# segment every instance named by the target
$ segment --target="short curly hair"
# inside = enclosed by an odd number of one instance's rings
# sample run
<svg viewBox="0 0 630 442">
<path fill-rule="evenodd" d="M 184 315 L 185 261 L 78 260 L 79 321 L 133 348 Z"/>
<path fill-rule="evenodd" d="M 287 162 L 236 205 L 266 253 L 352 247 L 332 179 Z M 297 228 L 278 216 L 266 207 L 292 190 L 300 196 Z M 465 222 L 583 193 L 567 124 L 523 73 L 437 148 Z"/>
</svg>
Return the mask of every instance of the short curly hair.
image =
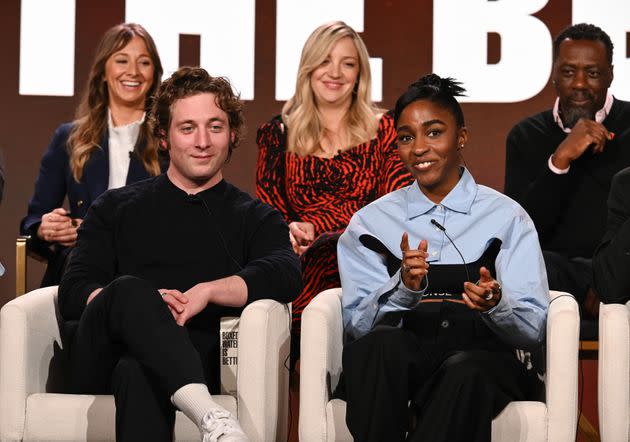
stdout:
<svg viewBox="0 0 630 442">
<path fill-rule="evenodd" d="M 609 65 L 612 65 L 613 59 L 613 52 L 614 46 L 608 34 L 600 28 L 592 24 L 580 23 L 565 28 L 554 40 L 553 47 L 553 60 L 555 61 L 559 51 L 560 44 L 566 39 L 577 40 L 582 40 L 599 41 L 603 43 L 606 49 L 606 54 Z"/>
<path fill-rule="evenodd" d="M 212 77 L 205 69 L 198 67 L 181 67 L 160 85 L 153 99 L 153 105 L 149 114 L 149 121 L 154 135 L 160 139 L 167 138 L 172 117 L 172 106 L 177 100 L 204 93 L 211 93 L 215 95 L 217 106 L 227 114 L 230 130 L 234 135 L 229 144 L 228 160 L 231 156 L 233 149 L 237 147 L 242 137 L 244 128 L 243 103 L 240 99 L 239 95 L 234 92 L 228 79 L 224 77 Z"/>
</svg>

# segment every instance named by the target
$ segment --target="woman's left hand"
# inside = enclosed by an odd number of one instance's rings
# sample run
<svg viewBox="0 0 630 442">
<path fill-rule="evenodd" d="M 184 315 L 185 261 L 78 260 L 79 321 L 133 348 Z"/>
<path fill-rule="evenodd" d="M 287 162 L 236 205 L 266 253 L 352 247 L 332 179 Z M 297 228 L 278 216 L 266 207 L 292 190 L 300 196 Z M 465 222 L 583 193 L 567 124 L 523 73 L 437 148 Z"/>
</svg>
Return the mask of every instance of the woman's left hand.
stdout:
<svg viewBox="0 0 630 442">
<path fill-rule="evenodd" d="M 498 304 L 502 296 L 501 286 L 491 275 L 489 271 L 486 267 L 480 267 L 480 278 L 477 284 L 469 282 L 464 282 L 464 292 L 462 296 L 466 305 L 472 310 L 484 312 L 489 310 Z"/>
</svg>

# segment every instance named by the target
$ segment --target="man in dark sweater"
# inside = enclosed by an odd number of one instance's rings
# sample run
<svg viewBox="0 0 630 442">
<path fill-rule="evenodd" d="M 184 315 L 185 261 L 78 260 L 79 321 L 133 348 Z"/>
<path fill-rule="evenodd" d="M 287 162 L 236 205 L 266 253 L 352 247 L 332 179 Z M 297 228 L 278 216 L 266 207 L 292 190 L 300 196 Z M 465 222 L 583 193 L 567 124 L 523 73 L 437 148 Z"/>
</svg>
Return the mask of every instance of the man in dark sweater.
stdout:
<svg viewBox="0 0 630 442">
<path fill-rule="evenodd" d="M 222 177 L 222 168 L 239 141 L 243 121 L 242 104 L 225 79 L 212 77 L 201 68 L 181 68 L 160 86 L 150 116 L 153 129 L 172 159 L 166 174 L 103 194 L 91 207 L 80 228 L 78 241 L 59 289 L 59 305 L 64 320 L 80 320 L 71 345 L 73 393 L 114 393 L 116 405 L 116 434 L 119 441 L 172 441 L 175 405 L 200 427 L 204 441 L 243 441 L 247 439 L 235 418 L 212 400 L 208 387 L 215 393 L 219 385 L 218 327 L 220 316 L 231 315 L 257 299 L 269 298 L 284 302 L 291 302 L 301 289 L 300 264 L 291 248 L 287 226 L 278 212 L 227 183 Z"/>
<path fill-rule="evenodd" d="M 595 253 L 593 260 L 594 286 L 604 303 L 627 303 L 630 299 L 630 171 L 629 167 L 617 173 L 613 178 L 610 193 L 607 204 L 608 212 L 607 228 L 601 243 Z"/>
<path fill-rule="evenodd" d="M 592 282 L 591 257 L 604 232 L 606 217 L 606 201 L 612 176 L 630 163 L 630 103 L 616 99 L 607 91 L 613 79 L 612 53 L 613 45 L 608 35 L 598 27 L 586 24 L 577 24 L 564 30 L 554 41 L 554 58 L 552 78 L 558 97 L 553 108 L 523 120 L 512 129 L 507 138 L 505 193 L 517 201 L 527 210 L 537 228 L 546 264 L 550 289 L 566 291 L 574 295 L 585 308 L 586 317 L 596 317 L 599 303 L 596 294 L 591 290 Z"/>
</svg>

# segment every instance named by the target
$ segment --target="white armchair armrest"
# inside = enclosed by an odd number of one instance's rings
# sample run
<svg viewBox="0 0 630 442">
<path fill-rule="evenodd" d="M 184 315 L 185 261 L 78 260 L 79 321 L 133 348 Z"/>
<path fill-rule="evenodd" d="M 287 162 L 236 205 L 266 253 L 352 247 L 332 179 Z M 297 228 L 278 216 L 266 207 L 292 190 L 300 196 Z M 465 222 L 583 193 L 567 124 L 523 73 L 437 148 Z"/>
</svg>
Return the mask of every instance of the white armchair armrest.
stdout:
<svg viewBox="0 0 630 442">
<path fill-rule="evenodd" d="M 599 316 L 598 396 L 600 431 L 602 442 L 627 442 L 630 438 L 630 302 L 626 304 L 601 304 Z"/>
<path fill-rule="evenodd" d="M 302 331 L 302 342 L 308 342 L 301 349 L 301 371 L 300 376 L 303 381 L 300 385 L 300 441 L 307 442 L 312 440 L 317 441 L 327 440 L 326 415 L 326 407 L 332 392 L 337 385 L 342 370 L 343 330 L 341 296 L 341 288 L 334 288 L 323 292 L 316 296 L 303 312 Z"/>
<path fill-rule="evenodd" d="M 0 358 L 0 436 L 0 440 L 22 440 L 24 428 L 26 400 L 29 394 L 46 391 L 46 383 L 49 373 L 49 365 L 53 355 L 55 341 L 61 347 L 60 334 L 57 319 L 56 302 L 57 286 L 35 290 L 27 295 L 16 298 L 5 305 L 0 312 L 0 347 L 4 357 Z"/>
<path fill-rule="evenodd" d="M 251 441 L 285 441 L 287 433 L 288 399 L 288 359 L 290 344 L 290 315 L 288 305 L 265 299 L 250 304 L 242 313 L 239 328 L 239 341 L 237 386 L 238 406 L 238 420 Z"/>
<path fill-rule="evenodd" d="M 579 322 L 580 322 L 577 302 L 573 296 L 567 293 L 555 291 L 550 291 L 551 303 L 549 307 L 547 322 L 546 350 L 547 368 L 545 383 L 548 427 L 547 440 L 556 442 L 567 441 L 574 441 L 577 423 L 578 378 Z"/>
</svg>

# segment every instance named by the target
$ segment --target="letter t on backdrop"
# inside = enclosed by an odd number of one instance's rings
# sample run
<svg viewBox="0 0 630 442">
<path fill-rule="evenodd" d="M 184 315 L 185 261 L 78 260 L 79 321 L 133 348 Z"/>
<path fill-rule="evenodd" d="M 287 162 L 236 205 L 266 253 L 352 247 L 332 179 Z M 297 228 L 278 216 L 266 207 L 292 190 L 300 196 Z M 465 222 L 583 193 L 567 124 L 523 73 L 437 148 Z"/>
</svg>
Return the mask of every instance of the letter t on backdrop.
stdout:
<svg viewBox="0 0 630 442">
<path fill-rule="evenodd" d="M 611 91 L 618 99 L 630 100 L 630 62 L 627 45 L 629 40 L 627 36 L 630 31 L 630 22 L 628 18 L 628 9 L 630 5 L 627 0 L 599 0 L 595 2 L 591 0 L 573 0 L 572 23 L 591 23 L 600 27 L 609 35 L 614 44 L 613 64 L 614 68 L 614 80 L 611 87 Z"/>
<path fill-rule="evenodd" d="M 442 76 L 452 76 L 463 82 L 468 92 L 461 101 L 472 102 L 517 102 L 531 98 L 543 89 L 547 83 L 551 70 L 551 59 L 552 39 L 546 25 L 532 15 L 545 6 L 548 0 L 505 0 L 499 1 L 477 0 L 441 0 L 434 3 L 433 71 Z M 497 64 L 487 64 L 487 42 L 489 32 L 499 33 L 501 41 L 501 58 Z"/>
<path fill-rule="evenodd" d="M 158 2 L 151 0 L 126 0 L 126 21 L 141 23 L 153 37 L 158 48 L 164 68 L 164 78 L 169 77 L 179 66 L 179 34 L 200 35 L 200 65 L 214 76 L 227 76 L 243 99 L 251 101 L 254 97 L 255 7 L 255 0 L 210 1 L 206 0 L 174 0 Z"/>
</svg>

